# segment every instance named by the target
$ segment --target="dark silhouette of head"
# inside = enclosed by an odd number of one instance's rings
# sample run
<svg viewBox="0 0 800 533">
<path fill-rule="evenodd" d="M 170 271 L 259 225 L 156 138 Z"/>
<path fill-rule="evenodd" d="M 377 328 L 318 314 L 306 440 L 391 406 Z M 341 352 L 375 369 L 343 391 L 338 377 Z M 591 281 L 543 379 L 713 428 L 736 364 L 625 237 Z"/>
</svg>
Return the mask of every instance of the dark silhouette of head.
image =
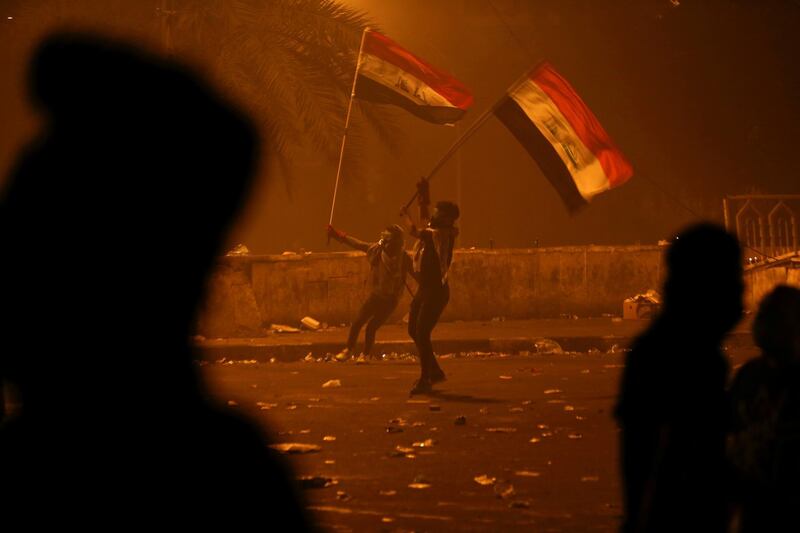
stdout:
<svg viewBox="0 0 800 533">
<path fill-rule="evenodd" d="M 431 216 L 431 227 L 448 227 L 453 225 L 460 215 L 460 211 L 456 203 L 448 201 L 440 201 L 436 203 L 435 208 Z"/>
<path fill-rule="evenodd" d="M 153 338 L 174 346 L 185 344 L 210 266 L 249 187 L 256 158 L 256 134 L 250 123 L 193 76 L 175 66 L 119 44 L 109 44 L 88 36 L 60 35 L 47 40 L 36 52 L 30 74 L 31 95 L 42 116 L 45 128 L 22 157 L 12 175 L 2 205 L 1 243 L 4 253 L 2 285 L 4 316 L 3 341 L 18 346 L 35 337 L 37 356 L 19 358 L 3 349 L 7 373 L 35 373 L 40 381 L 52 373 L 59 384 L 63 379 L 64 340 L 75 340 L 86 366 L 101 362 L 113 368 L 124 363 L 98 347 L 109 343 L 117 354 L 150 345 Z M 180 355 L 162 365 L 185 364 Z"/>
<path fill-rule="evenodd" d="M 20 390 L 20 413 L 0 430 L 0 498 L 10 506 L 34 502 L 55 518 L 54 505 L 67 510 L 78 523 L 102 520 L 99 509 L 144 522 L 158 515 L 198 522 L 231 512 L 229 505 L 196 507 L 199 501 L 218 490 L 234 491 L 238 514 L 251 508 L 302 524 L 303 518 L 282 466 L 270 457 L 260 431 L 206 400 L 188 339 L 208 274 L 232 220 L 249 189 L 256 160 L 257 135 L 249 121 L 195 76 L 172 63 L 97 37 L 63 33 L 46 39 L 34 56 L 30 73 L 30 95 L 42 114 L 43 130 L 21 157 L 13 171 L 0 206 L 0 329 L 0 376 Z"/>
<path fill-rule="evenodd" d="M 710 224 L 699 224 L 685 229 L 675 237 L 666 254 L 668 273 L 664 288 L 664 305 L 663 316 L 673 322 L 677 322 L 692 330 L 699 330 L 707 338 L 719 337 L 735 325 L 741 317 L 743 288 L 741 250 L 736 238 L 720 227 Z"/>
<path fill-rule="evenodd" d="M 800 289 L 786 285 L 782 285 L 777 287 L 761 300 L 758 312 L 753 324 L 753 332 L 756 343 L 763 351 L 765 356 L 771 359 L 779 365 L 800 364 Z"/>
<path fill-rule="evenodd" d="M 393 254 L 398 252 L 403 249 L 405 242 L 403 227 L 398 224 L 390 224 L 381 233 L 380 242 L 386 251 Z"/>
</svg>

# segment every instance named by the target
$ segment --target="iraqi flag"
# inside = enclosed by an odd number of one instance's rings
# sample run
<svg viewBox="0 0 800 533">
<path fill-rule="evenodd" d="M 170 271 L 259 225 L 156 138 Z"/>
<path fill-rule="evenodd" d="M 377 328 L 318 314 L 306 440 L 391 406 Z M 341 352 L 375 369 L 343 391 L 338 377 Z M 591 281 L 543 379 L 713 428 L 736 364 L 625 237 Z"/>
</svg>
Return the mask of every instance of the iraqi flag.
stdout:
<svg viewBox="0 0 800 533">
<path fill-rule="evenodd" d="M 520 82 L 511 88 L 495 110 L 495 114 L 530 154 L 560 195 L 569 210 L 573 212 L 585 205 L 596 195 L 625 183 L 633 174 L 632 166 L 617 147 L 594 115 L 566 80 L 557 73 L 549 63 L 543 61 Z"/>
<path fill-rule="evenodd" d="M 459 80 L 433 66 L 406 50 L 384 35 L 366 29 L 358 70 L 358 77 L 356 87 L 356 97 L 374 102 L 396 105 L 427 121 L 438 124 L 452 124 L 462 118 L 473 102 L 472 94 Z"/>
</svg>

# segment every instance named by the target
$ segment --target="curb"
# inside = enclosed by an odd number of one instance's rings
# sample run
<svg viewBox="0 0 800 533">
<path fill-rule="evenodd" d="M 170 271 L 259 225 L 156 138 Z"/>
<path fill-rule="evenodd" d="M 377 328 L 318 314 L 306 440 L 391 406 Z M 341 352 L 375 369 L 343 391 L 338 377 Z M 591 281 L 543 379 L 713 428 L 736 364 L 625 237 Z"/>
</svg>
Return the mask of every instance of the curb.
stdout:
<svg viewBox="0 0 800 533">
<path fill-rule="evenodd" d="M 255 360 L 259 362 L 268 362 L 273 358 L 281 362 L 293 362 L 301 360 L 310 353 L 315 357 L 321 357 L 339 352 L 343 346 L 343 342 L 313 342 L 274 344 L 259 344 L 255 342 L 240 342 L 233 341 L 222 344 L 215 342 L 202 342 L 195 345 L 202 359 L 211 362 L 224 358 L 228 360 Z M 545 355 L 536 347 L 545 339 L 542 337 L 511 337 L 507 338 L 457 339 L 433 340 L 437 355 L 452 353 L 467 353 L 471 352 L 488 353 L 499 352 L 518 355 Z M 634 337 L 608 335 L 596 336 L 547 337 L 548 340 L 557 342 L 565 352 L 586 354 L 592 350 L 598 350 L 604 353 L 612 349 L 621 350 L 628 347 Z M 376 353 L 416 353 L 412 340 L 393 341 L 377 341 L 375 347 Z M 735 332 L 726 339 L 725 345 L 730 347 L 752 346 L 752 336 L 746 332 Z"/>
</svg>

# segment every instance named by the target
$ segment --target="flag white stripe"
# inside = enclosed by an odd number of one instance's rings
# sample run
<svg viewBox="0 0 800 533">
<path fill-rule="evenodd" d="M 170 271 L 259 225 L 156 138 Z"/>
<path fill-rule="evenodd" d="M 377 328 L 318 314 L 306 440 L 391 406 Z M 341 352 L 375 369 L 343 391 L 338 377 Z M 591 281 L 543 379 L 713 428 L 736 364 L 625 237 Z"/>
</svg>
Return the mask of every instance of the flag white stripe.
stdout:
<svg viewBox="0 0 800 533">
<path fill-rule="evenodd" d="M 419 106 L 449 107 L 458 108 L 421 80 L 389 62 L 370 54 L 365 53 L 362 57 L 359 69 L 359 73 L 384 86 Z"/>
<path fill-rule="evenodd" d="M 555 104 L 533 81 L 528 79 L 513 90 L 510 96 L 554 148 L 571 175 L 581 196 L 588 201 L 594 196 L 610 188 L 610 183 L 598 159 L 584 144 L 571 125 Z"/>
</svg>

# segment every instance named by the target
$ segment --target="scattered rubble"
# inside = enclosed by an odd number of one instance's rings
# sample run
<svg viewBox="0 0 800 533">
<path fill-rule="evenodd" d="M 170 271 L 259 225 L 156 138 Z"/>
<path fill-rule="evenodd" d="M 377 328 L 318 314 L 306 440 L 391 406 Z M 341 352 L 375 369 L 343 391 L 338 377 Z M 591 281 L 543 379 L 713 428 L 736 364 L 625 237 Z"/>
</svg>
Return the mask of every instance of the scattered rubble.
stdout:
<svg viewBox="0 0 800 533">
<path fill-rule="evenodd" d="M 534 347 L 537 354 L 561 354 L 565 353 L 559 343 L 550 339 L 543 338 L 537 339 L 534 343 Z"/>
<path fill-rule="evenodd" d="M 275 444 L 269 445 L 270 448 L 285 454 L 302 454 L 318 452 L 322 449 L 319 445 L 303 443 L 279 443 Z"/>
<path fill-rule="evenodd" d="M 242 256 L 249 255 L 250 252 L 246 245 L 239 243 L 233 248 L 224 255 L 229 256 Z"/>
<path fill-rule="evenodd" d="M 321 329 L 321 323 L 310 316 L 306 316 L 300 320 L 301 325 L 310 330 L 315 331 Z"/>
<path fill-rule="evenodd" d="M 300 329 L 291 326 L 280 324 L 271 324 L 269 331 L 275 333 L 300 333 Z"/>
<path fill-rule="evenodd" d="M 323 383 L 322 388 L 337 388 L 342 386 L 341 381 L 338 379 L 333 379 Z"/>
<path fill-rule="evenodd" d="M 484 475 L 477 476 L 473 478 L 475 482 L 481 485 L 485 486 L 490 485 L 494 485 L 496 481 L 496 478 L 492 477 L 489 476 L 484 474 Z"/>
<path fill-rule="evenodd" d="M 497 498 L 506 499 L 510 498 L 516 495 L 514 487 L 511 483 L 504 481 L 499 481 L 494 484 L 493 490 Z"/>
<path fill-rule="evenodd" d="M 318 489 L 325 488 L 337 484 L 338 482 L 332 478 L 323 476 L 315 475 L 317 476 L 303 476 L 298 479 L 298 483 L 302 489 Z"/>
<path fill-rule="evenodd" d="M 646 292 L 627 298 L 623 302 L 623 319 L 633 320 L 640 319 L 649 319 L 654 317 L 660 310 L 662 299 L 660 295 L 657 291 L 651 289 Z"/>
</svg>

